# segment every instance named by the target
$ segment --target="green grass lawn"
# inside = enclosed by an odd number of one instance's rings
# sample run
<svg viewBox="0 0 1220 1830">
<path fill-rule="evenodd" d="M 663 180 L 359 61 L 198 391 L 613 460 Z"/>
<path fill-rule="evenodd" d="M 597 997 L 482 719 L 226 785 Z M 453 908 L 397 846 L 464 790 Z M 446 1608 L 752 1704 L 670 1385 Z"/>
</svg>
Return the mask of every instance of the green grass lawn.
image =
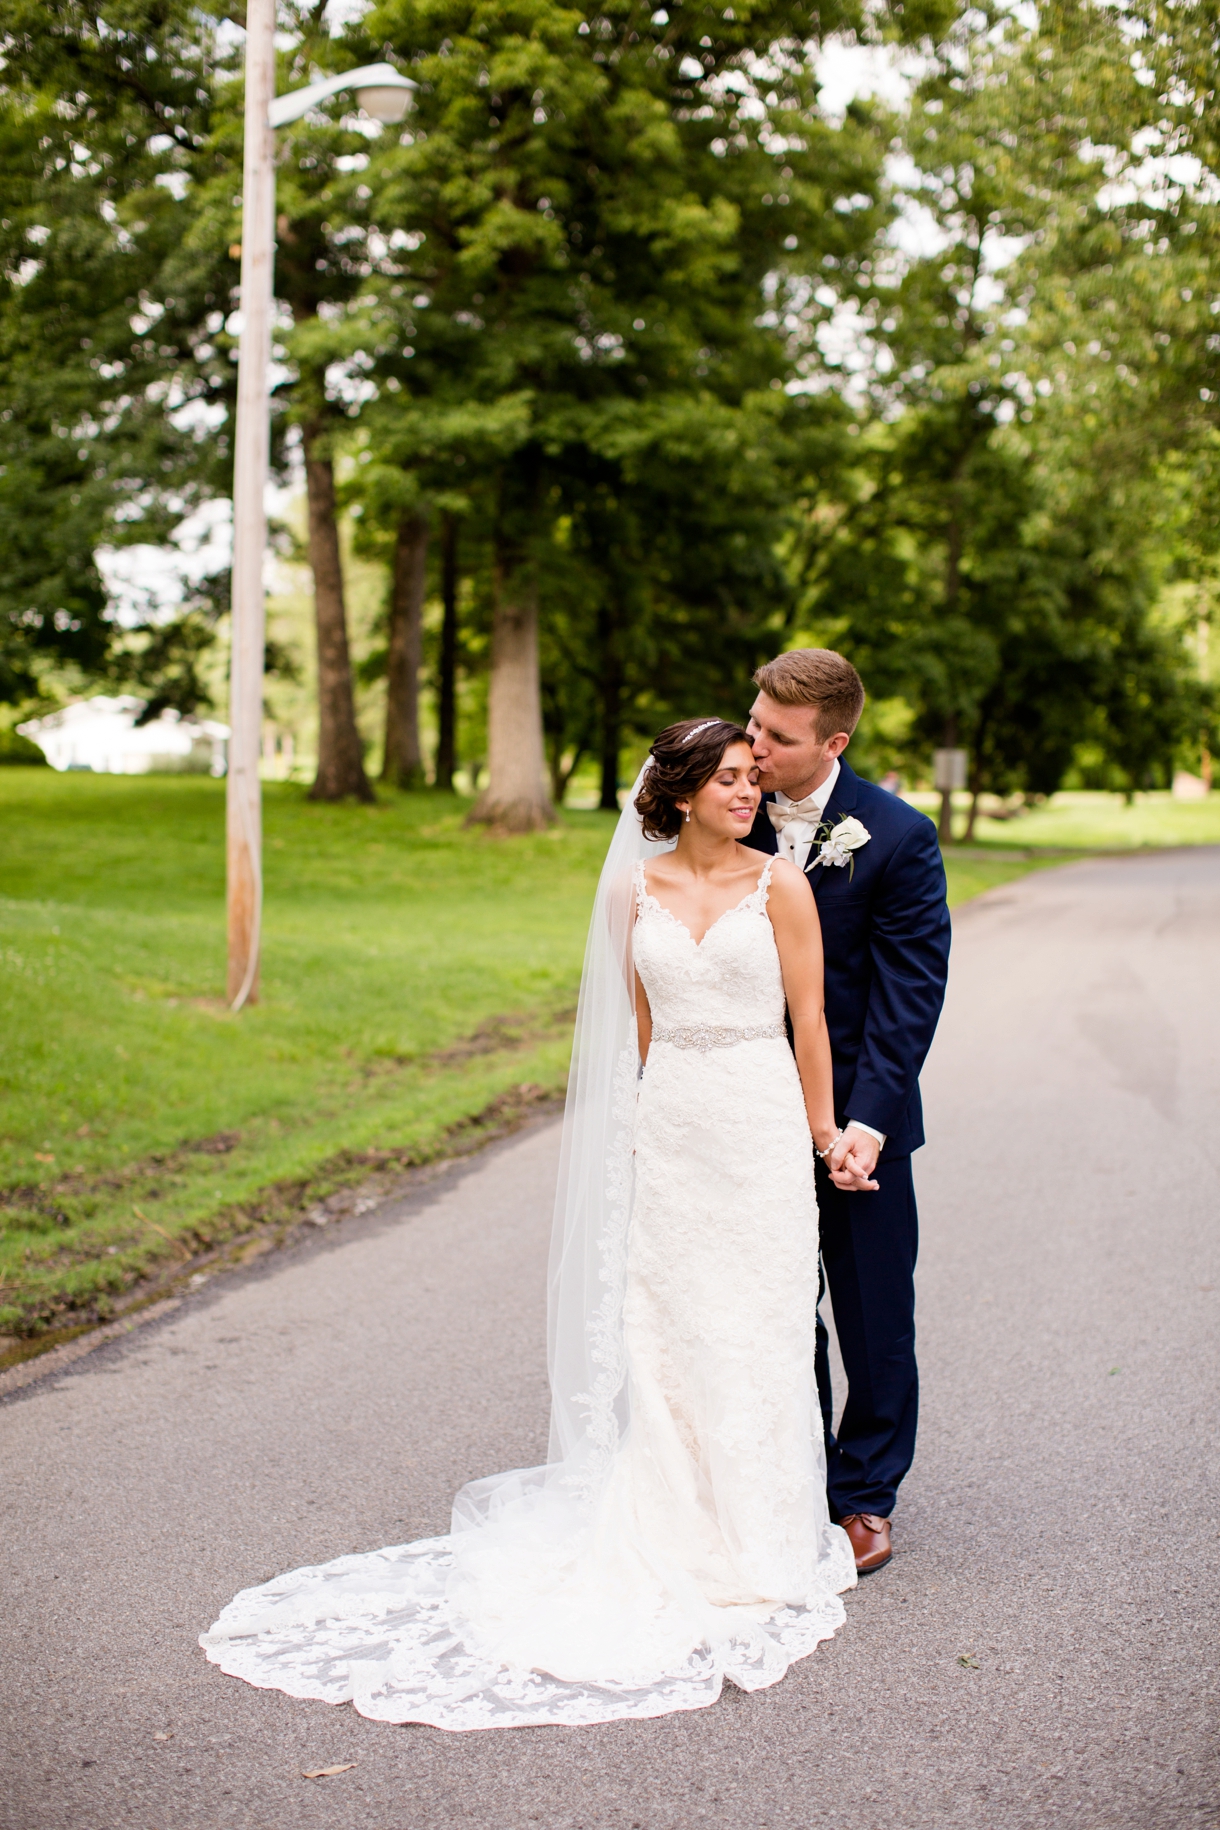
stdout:
<svg viewBox="0 0 1220 1830">
<path fill-rule="evenodd" d="M 980 845 L 1122 851 L 1141 848 L 1220 843 L 1220 792 L 1201 802 L 1177 802 L 1166 792 L 1139 794 L 1129 806 L 1122 797 L 1103 793 L 1075 792 L 1057 794 L 1045 805 L 1008 821 L 980 820 L 976 830 Z"/>
<path fill-rule="evenodd" d="M 1120 795 L 1097 792 L 1064 792 L 1055 795 L 1045 804 L 1008 819 L 980 818 L 976 826 L 975 848 L 1011 850 L 1122 851 L 1144 848 L 1220 843 L 1220 792 L 1200 802 L 1175 801 L 1168 792 L 1139 793 L 1129 805 Z M 970 796 L 954 795 L 955 832 L 964 831 Z M 913 803 L 937 818 L 941 797 L 930 793 L 911 796 Z"/>
<path fill-rule="evenodd" d="M 387 1152 L 401 1161 L 426 1160 L 464 1123 L 504 1102 L 562 1089 L 589 907 L 613 818 L 569 812 L 550 833 L 505 842 L 461 830 L 464 801 L 434 794 L 383 796 L 376 808 L 311 806 L 297 785 L 267 785 L 263 998 L 236 1019 L 224 1008 L 223 784 L 199 777 L 124 778 L 0 768 L 0 1334 L 29 1335 L 102 1314 L 151 1267 L 224 1240 L 267 1211 L 270 1189 L 297 1209 Z M 1115 838 L 1129 812 L 1103 798 L 1102 808 L 1039 811 L 949 855 L 951 901 L 957 902 L 1056 858 L 1033 848 L 1220 838 L 1220 820 L 1210 807 L 1138 807 L 1140 839 Z"/>
</svg>

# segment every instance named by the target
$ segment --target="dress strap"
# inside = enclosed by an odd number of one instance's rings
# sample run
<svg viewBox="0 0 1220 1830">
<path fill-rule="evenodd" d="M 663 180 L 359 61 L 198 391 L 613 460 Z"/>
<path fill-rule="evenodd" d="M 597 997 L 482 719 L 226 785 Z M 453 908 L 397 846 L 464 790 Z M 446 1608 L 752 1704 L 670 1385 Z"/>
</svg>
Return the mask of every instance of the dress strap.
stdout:
<svg viewBox="0 0 1220 1830">
<path fill-rule="evenodd" d="M 643 912 L 644 903 L 648 894 L 646 884 L 644 860 L 637 860 L 633 868 L 633 881 L 635 893 L 637 920 Z"/>
<path fill-rule="evenodd" d="M 754 894 L 759 898 L 759 905 L 764 911 L 767 907 L 769 890 L 774 863 L 774 857 L 768 857 L 763 870 L 758 880 Z"/>
</svg>

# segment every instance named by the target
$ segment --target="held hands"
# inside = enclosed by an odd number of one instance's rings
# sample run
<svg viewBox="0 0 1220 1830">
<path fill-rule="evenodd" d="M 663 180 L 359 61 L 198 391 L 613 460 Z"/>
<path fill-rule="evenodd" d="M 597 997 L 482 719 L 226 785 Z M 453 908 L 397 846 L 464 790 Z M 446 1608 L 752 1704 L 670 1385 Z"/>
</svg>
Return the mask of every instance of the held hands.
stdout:
<svg viewBox="0 0 1220 1830">
<path fill-rule="evenodd" d="M 825 1152 L 819 1152 L 836 1187 L 849 1192 L 871 1192 L 879 1189 L 879 1184 L 873 1177 L 881 1148 L 877 1139 L 849 1124 Z"/>
</svg>

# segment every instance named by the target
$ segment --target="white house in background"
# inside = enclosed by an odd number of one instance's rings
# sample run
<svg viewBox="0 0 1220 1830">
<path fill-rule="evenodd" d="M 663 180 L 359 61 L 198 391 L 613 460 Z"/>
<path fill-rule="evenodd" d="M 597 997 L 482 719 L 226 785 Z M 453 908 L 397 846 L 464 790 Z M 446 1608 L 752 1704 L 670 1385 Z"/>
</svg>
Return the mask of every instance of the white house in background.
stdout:
<svg viewBox="0 0 1220 1830">
<path fill-rule="evenodd" d="M 229 728 L 223 724 L 168 710 L 144 726 L 135 723 L 146 702 L 136 697 L 97 697 L 75 703 L 50 715 L 22 723 L 17 730 L 40 747 L 54 769 L 105 773 L 194 772 L 222 776 L 226 769 Z"/>
</svg>

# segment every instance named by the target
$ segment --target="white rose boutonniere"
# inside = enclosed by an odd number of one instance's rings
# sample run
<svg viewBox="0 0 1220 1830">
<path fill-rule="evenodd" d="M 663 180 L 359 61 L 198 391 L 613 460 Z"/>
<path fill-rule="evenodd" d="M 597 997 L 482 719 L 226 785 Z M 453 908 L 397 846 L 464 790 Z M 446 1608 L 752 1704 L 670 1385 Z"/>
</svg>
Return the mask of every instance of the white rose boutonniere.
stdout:
<svg viewBox="0 0 1220 1830">
<path fill-rule="evenodd" d="M 871 835 L 859 819 L 849 816 L 832 826 L 826 825 L 822 830 L 826 835 L 822 840 L 815 863 L 840 867 L 849 866 L 849 874 L 854 874 L 854 853 L 870 841 Z"/>
</svg>

